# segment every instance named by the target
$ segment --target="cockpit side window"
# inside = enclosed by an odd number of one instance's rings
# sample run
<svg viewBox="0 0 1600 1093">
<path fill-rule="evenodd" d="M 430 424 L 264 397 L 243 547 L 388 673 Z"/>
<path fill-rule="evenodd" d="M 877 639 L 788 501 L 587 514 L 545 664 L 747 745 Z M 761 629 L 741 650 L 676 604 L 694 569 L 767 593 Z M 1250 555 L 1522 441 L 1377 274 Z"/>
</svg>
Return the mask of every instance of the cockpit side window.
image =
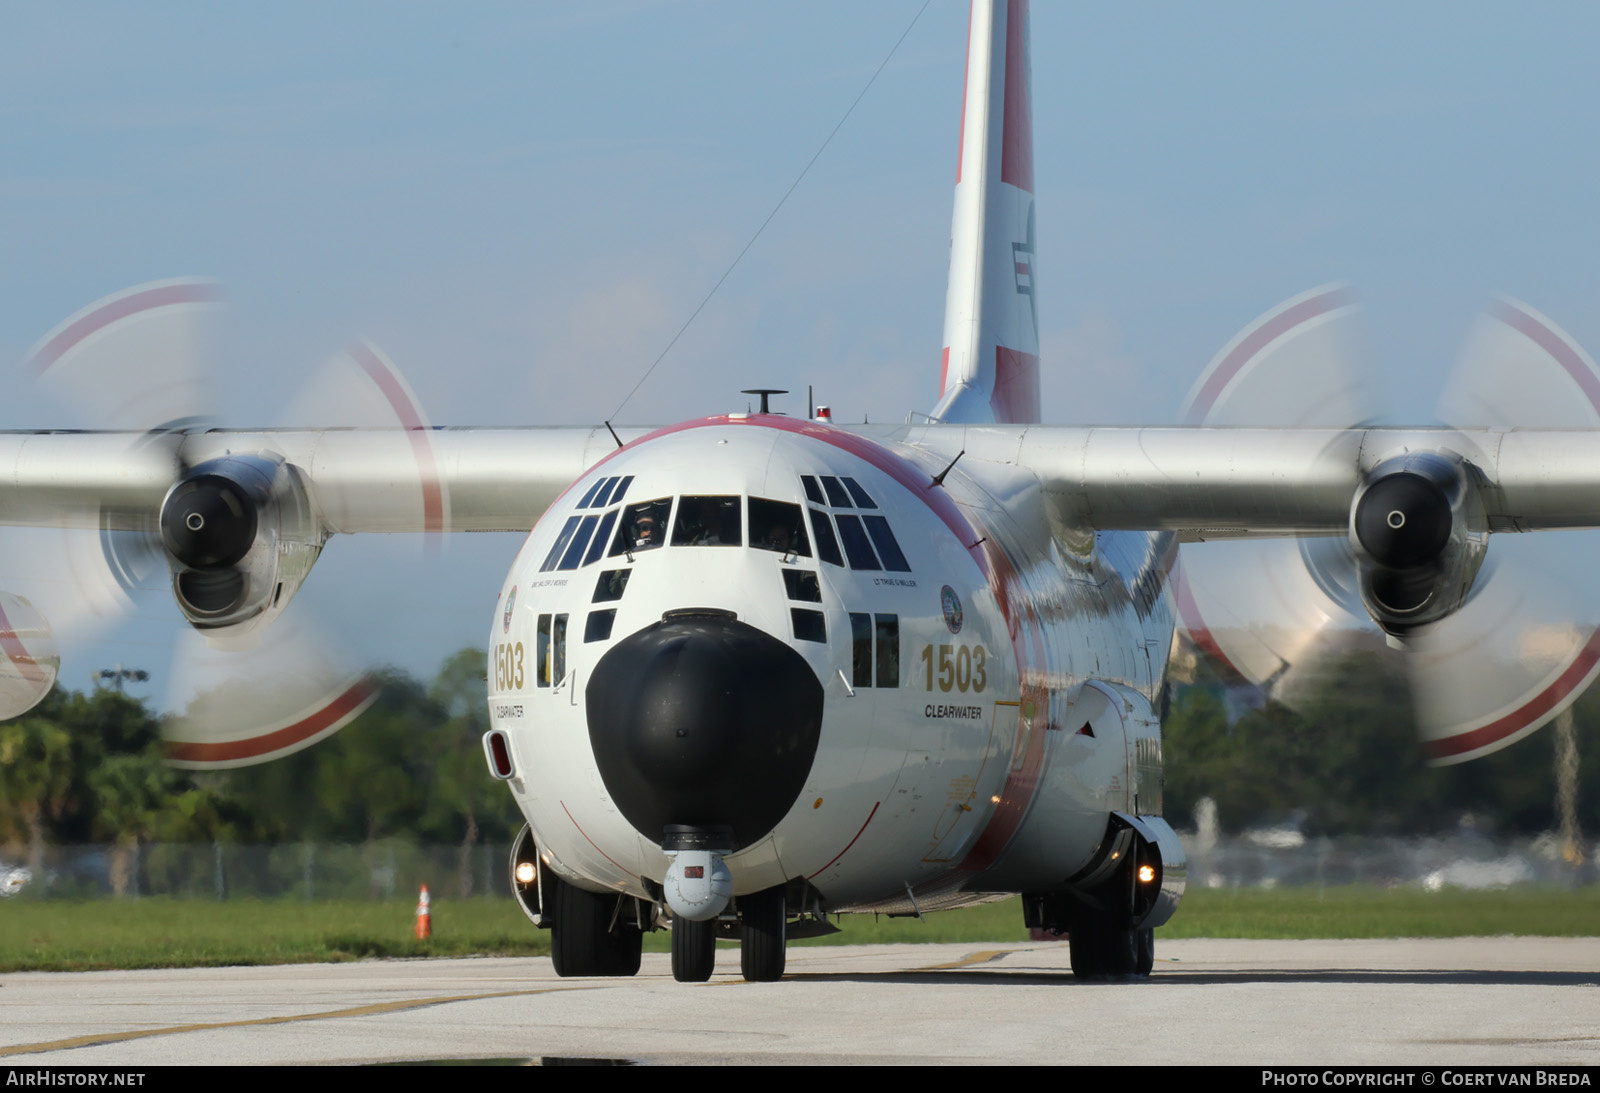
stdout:
<svg viewBox="0 0 1600 1093">
<path fill-rule="evenodd" d="M 663 498 L 627 506 L 623 510 L 616 537 L 607 555 L 614 557 L 630 551 L 637 552 L 662 546 L 665 542 L 665 535 L 672 507 L 672 498 Z"/>
<path fill-rule="evenodd" d="M 810 509 L 811 519 L 815 534 L 819 556 L 822 561 L 843 567 L 844 560 L 828 514 L 814 508 Z"/>
<path fill-rule="evenodd" d="M 673 546 L 706 545 L 740 546 L 742 542 L 740 498 L 736 496 L 683 496 L 671 540 Z"/>
<path fill-rule="evenodd" d="M 909 572 L 911 568 L 897 542 L 886 518 L 875 515 L 863 515 L 862 520 L 874 544 L 886 570 L 898 572 Z"/>
<path fill-rule="evenodd" d="M 749 524 L 752 547 L 782 554 L 810 558 L 812 553 L 800 505 L 752 497 L 749 501 Z"/>
<path fill-rule="evenodd" d="M 611 533 L 617 514 L 616 509 L 605 513 L 602 517 L 582 564 L 587 566 L 600 558 Z"/>
<path fill-rule="evenodd" d="M 882 568 L 875 555 L 872 547 L 858 517 L 854 515 L 835 514 L 839 533 L 850 561 L 850 568 L 854 570 L 878 570 Z"/>
<path fill-rule="evenodd" d="M 583 517 L 558 565 L 558 569 L 565 570 L 576 569 L 581 562 L 583 554 L 588 545 L 598 519 L 594 514 Z"/>
</svg>

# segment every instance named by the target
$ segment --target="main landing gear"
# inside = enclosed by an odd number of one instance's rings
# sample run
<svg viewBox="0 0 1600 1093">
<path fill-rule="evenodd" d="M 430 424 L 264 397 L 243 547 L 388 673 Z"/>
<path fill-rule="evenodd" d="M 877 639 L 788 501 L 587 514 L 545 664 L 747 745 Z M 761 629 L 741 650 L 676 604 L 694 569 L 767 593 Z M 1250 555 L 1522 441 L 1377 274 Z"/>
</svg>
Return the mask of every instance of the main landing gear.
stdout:
<svg viewBox="0 0 1600 1093">
<path fill-rule="evenodd" d="M 1103 917 L 1087 917 L 1069 929 L 1069 941 L 1072 969 L 1075 976 L 1088 979 L 1111 979 L 1149 976 L 1153 968 L 1154 948 L 1153 928 L 1132 929 L 1115 925 Z"/>
<path fill-rule="evenodd" d="M 632 976 L 638 973 L 641 963 L 643 932 L 638 921 L 639 901 L 613 893 L 595 894 L 563 881 L 551 871 L 544 876 L 544 898 L 552 932 L 552 957 L 557 976 Z"/>
<path fill-rule="evenodd" d="M 1024 894 L 1025 925 L 1068 938 L 1073 974 L 1080 979 L 1101 979 L 1150 976 L 1154 961 L 1154 928 L 1168 921 L 1180 895 L 1186 866 L 1180 845 L 1163 819 L 1112 813 L 1104 839 L 1090 862 L 1058 890 Z"/>
<path fill-rule="evenodd" d="M 560 976 L 632 976 L 639 972 L 643 930 L 655 928 L 652 903 L 616 893 L 593 893 L 569 883 L 542 863 L 529 826 L 524 825 L 513 845 L 510 863 L 512 892 L 522 910 L 536 926 L 551 929 L 554 971 Z"/>
</svg>

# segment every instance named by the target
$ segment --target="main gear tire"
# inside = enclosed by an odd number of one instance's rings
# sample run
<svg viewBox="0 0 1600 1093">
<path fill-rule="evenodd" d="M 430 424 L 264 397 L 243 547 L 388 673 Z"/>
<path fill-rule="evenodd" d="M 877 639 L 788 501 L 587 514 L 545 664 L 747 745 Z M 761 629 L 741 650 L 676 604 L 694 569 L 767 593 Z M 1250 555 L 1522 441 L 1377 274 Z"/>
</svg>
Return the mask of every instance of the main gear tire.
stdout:
<svg viewBox="0 0 1600 1093">
<path fill-rule="evenodd" d="M 552 958 L 556 974 L 561 977 L 592 976 L 631 976 L 637 974 L 641 964 L 642 934 L 636 927 L 620 924 L 612 930 L 619 896 L 613 893 L 592 893 L 567 882 L 548 871 L 544 877 L 545 895 L 552 912 Z"/>
</svg>

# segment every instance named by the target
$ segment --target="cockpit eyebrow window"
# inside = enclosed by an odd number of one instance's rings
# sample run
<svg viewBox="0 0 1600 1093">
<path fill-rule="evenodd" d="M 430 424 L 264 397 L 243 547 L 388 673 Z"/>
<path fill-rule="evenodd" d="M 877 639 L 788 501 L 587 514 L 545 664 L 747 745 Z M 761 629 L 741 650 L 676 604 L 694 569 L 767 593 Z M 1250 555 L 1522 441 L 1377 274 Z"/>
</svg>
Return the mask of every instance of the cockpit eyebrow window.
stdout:
<svg viewBox="0 0 1600 1093">
<path fill-rule="evenodd" d="M 619 480 L 614 476 L 603 479 L 594 495 L 591 503 L 594 508 L 603 508 L 608 502 L 612 489 Z"/>
<path fill-rule="evenodd" d="M 586 492 L 578 503 L 577 508 L 588 508 L 598 492 L 605 486 L 613 480 L 609 479 L 601 479 L 592 485 Z"/>
<path fill-rule="evenodd" d="M 753 497 L 749 500 L 749 522 L 751 546 L 760 549 L 773 551 L 782 554 L 809 558 L 812 554 L 800 505 Z"/>
<path fill-rule="evenodd" d="M 835 508 L 850 508 L 854 507 L 846 491 L 837 478 L 830 476 L 820 476 L 820 480 L 826 492 L 830 505 Z"/>
<path fill-rule="evenodd" d="M 672 507 L 672 498 L 663 498 L 624 507 L 618 526 L 616 537 L 607 555 L 613 557 L 629 552 L 637 552 L 656 548 L 665 544 L 665 534 Z"/>
<path fill-rule="evenodd" d="M 671 538 L 672 545 L 721 545 L 738 546 L 742 544 L 740 498 L 736 496 L 683 496 Z"/>
<path fill-rule="evenodd" d="M 819 505 L 825 505 L 826 503 L 822 490 L 817 481 L 816 477 L 811 475 L 802 475 L 801 480 L 808 499 L 813 503 Z"/>
<path fill-rule="evenodd" d="M 863 488 L 852 478 L 843 476 L 841 480 L 859 508 L 877 508 L 876 504 Z"/>
</svg>

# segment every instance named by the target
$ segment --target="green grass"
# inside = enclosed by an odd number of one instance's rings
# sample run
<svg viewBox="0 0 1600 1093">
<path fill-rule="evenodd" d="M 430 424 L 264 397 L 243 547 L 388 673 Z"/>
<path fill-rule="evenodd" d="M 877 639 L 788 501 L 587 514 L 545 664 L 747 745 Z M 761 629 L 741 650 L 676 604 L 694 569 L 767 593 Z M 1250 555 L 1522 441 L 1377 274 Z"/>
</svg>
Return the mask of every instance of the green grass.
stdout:
<svg viewBox="0 0 1600 1093">
<path fill-rule="evenodd" d="M 0 902 L 0 972 L 315 962 L 366 958 L 486 955 L 530 956 L 548 953 L 548 933 L 534 929 L 508 897 L 461 901 L 434 899 L 434 937 L 424 942 L 413 939 L 413 902 L 200 901 L 167 899 L 64 901 L 17 899 Z M 1492 892 L 1443 892 L 1353 887 L 1320 890 L 1190 890 L 1173 922 L 1159 932 L 1162 938 L 1348 938 L 1512 935 L 1585 936 L 1600 934 L 1600 889 L 1515 889 Z M 924 920 L 847 916 L 840 933 L 795 944 L 922 942 L 990 943 L 1026 941 L 1017 899 L 961 911 L 931 914 Z M 666 933 L 647 935 L 646 951 L 666 951 Z"/>
<path fill-rule="evenodd" d="M 1495 891 L 1392 889 L 1352 886 L 1321 889 L 1190 889 L 1172 923 L 1160 931 L 1160 937 L 1272 938 L 1281 939 L 1320 938 L 1438 937 L 1521 935 L 1550 936 L 1600 936 L 1600 888 L 1514 888 Z"/>
<path fill-rule="evenodd" d="M 0 904 L 0 971 L 239 965 L 340 961 L 364 958 L 487 955 L 532 956 L 548 952 L 548 932 L 535 930 L 509 897 L 433 903 L 434 936 L 426 942 L 413 938 L 415 901 L 350 901 L 318 902 L 241 900 L 225 902 L 155 898 L 132 900 L 54 901 L 14 899 Z"/>
</svg>

